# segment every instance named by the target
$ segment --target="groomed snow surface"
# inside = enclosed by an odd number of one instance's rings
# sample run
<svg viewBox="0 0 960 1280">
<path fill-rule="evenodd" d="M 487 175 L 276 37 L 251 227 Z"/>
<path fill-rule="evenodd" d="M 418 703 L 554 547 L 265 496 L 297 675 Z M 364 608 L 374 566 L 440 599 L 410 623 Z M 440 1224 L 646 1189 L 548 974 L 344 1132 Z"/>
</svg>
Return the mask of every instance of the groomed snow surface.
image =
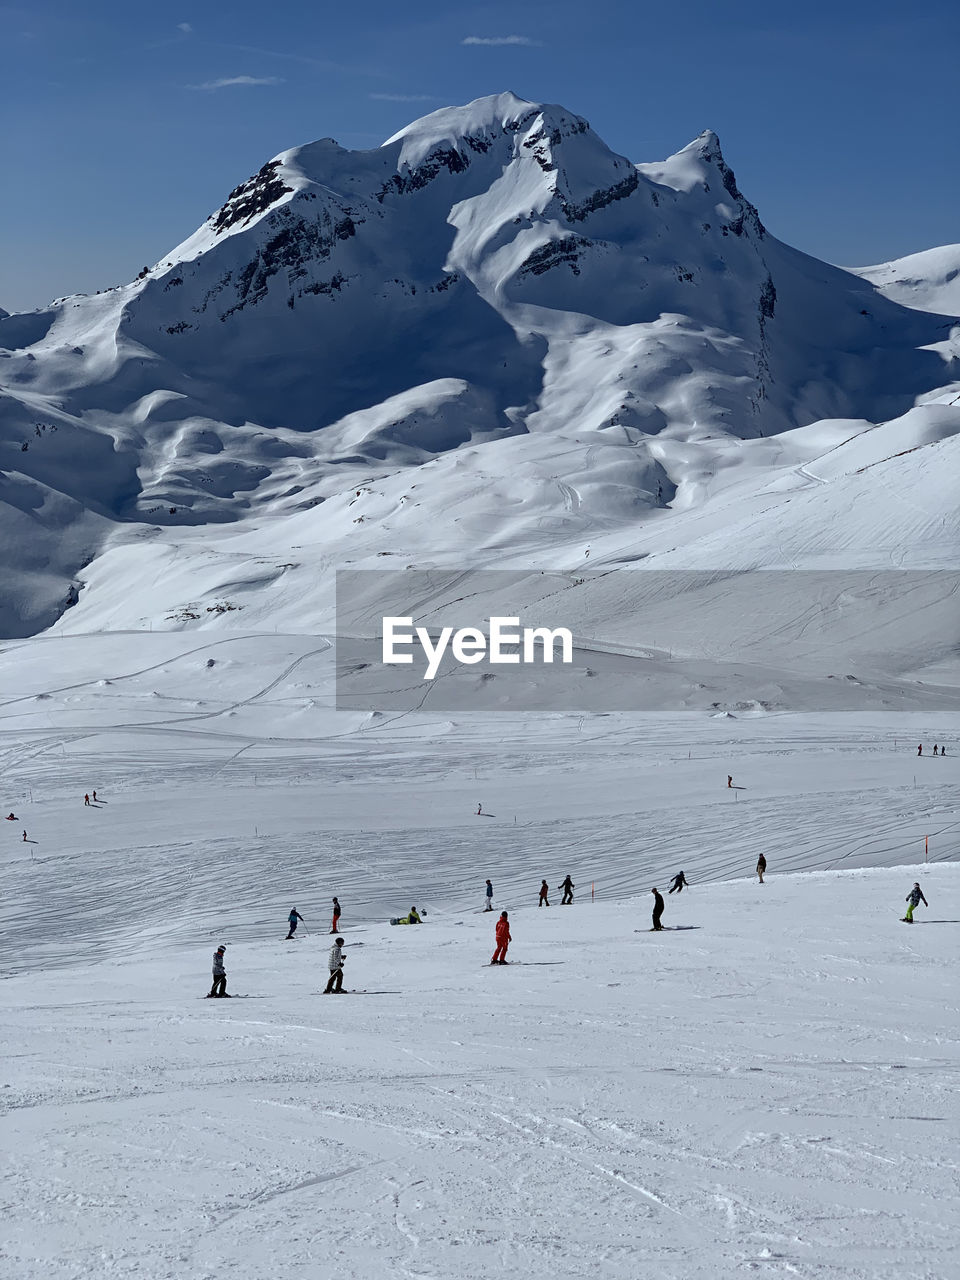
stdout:
<svg viewBox="0 0 960 1280">
<path fill-rule="evenodd" d="M 80 639 L 60 641 L 64 692 L 30 693 L 35 643 L 3 655 L 5 795 L 3 904 L 4 1171 L 0 1277 L 19 1280 L 113 1277 L 261 1280 L 282 1270 L 310 1280 L 393 1277 L 741 1277 L 942 1279 L 956 1273 L 958 868 L 957 725 L 924 715 L 576 717 L 367 718 L 329 715 L 328 732 L 299 741 L 280 686 L 238 720 L 207 710 L 190 719 L 166 691 L 140 720 L 112 685 L 81 670 Z M 343 902 L 347 996 L 323 996 L 332 894 Z M 650 933 L 651 893 L 683 867 L 691 887 L 666 898 L 665 932 Z M 205 1000 L 214 948 L 226 941 L 230 1002 Z M 510 968 L 489 968 L 498 910 L 511 913 Z M 930 901 L 911 928 L 898 919 L 915 878 Z M 414 903 L 428 914 L 419 929 L 386 924 Z M 295 942 L 283 940 L 292 906 L 307 919 Z M 578 888 L 571 908 L 554 888 L 569 871 Z M 480 912 L 485 877 L 495 882 L 495 914 Z M 549 911 L 535 906 L 542 876 L 554 890 Z M 760 850 L 769 860 L 765 885 L 752 872 Z M 87 639 L 104 657 L 122 638 Z M 950 743 L 946 759 L 928 758 L 934 740 Z"/>
</svg>

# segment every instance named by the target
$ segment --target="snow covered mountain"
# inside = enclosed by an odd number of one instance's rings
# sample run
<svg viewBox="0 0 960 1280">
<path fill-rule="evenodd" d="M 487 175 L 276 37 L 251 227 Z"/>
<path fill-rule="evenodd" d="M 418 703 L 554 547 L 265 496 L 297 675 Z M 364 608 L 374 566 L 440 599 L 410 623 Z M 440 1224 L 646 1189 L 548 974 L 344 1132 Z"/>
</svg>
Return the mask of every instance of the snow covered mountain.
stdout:
<svg viewBox="0 0 960 1280">
<path fill-rule="evenodd" d="M 848 273 L 788 248 L 767 232 L 709 131 L 662 164 L 636 164 L 610 151 L 579 116 L 506 93 L 429 114 L 370 152 L 348 152 L 329 139 L 281 153 L 235 189 L 199 230 L 131 284 L 0 319 L 0 528 L 8 560 L 0 632 L 23 636 L 51 626 L 69 605 L 70 630 L 236 625 L 222 601 L 242 601 L 245 622 L 314 630 L 329 617 L 331 570 L 345 563 L 528 563 L 565 567 L 671 556 L 688 566 L 729 564 L 748 544 L 750 564 L 822 563 L 837 551 L 844 563 L 955 563 L 959 323 L 888 297 L 870 272 Z M 921 486 L 927 520 L 898 521 L 886 496 L 893 474 L 899 496 Z"/>
<path fill-rule="evenodd" d="M 952 316 L 960 313 L 960 245 L 948 245 L 914 254 L 875 266 L 854 269 L 854 273 L 873 284 L 887 297 L 907 307 Z"/>
</svg>

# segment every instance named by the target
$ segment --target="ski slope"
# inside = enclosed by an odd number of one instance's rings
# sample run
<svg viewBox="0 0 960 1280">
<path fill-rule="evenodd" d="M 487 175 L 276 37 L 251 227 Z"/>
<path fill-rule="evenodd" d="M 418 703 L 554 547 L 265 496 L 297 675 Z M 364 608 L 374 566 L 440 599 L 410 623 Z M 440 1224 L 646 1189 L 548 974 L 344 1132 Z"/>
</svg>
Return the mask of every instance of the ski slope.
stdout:
<svg viewBox="0 0 960 1280">
<path fill-rule="evenodd" d="M 591 1264 L 606 1276 L 726 1277 L 752 1273 L 814 1277 L 945 1277 L 956 1247 L 956 1001 L 958 716 L 942 712 L 755 715 L 378 717 L 313 712 L 309 737 L 283 683 L 283 637 L 258 642 L 259 681 L 220 673 L 234 708 L 190 707 L 207 649 L 151 690 L 177 636 L 142 636 L 144 674 L 122 681 L 115 667 L 136 641 L 119 635 L 29 642 L 0 656 L 8 681 L 20 662 L 19 691 L 3 685 L 3 807 L 20 821 L 4 824 L 3 978 L 5 1213 L 0 1275 L 14 1279 L 92 1276 L 260 1277 L 282 1257 L 305 1277 L 490 1276 L 507 1267 L 533 1277 L 575 1277 Z M 349 997 L 324 997 L 329 899 L 342 900 Z M 479 912 L 485 876 L 512 922 L 514 968 L 489 969 L 494 918 Z M 651 894 L 682 867 L 692 887 L 667 899 L 666 932 L 648 933 Z M 227 941 L 228 989 L 250 999 L 205 1003 L 212 950 Z M 554 886 L 569 872 L 578 888 L 574 908 L 534 907 L 541 877 Z M 911 930 L 899 921 L 905 893 L 919 876 L 930 903 Z M 419 930 L 384 923 L 414 903 L 427 913 Z M 57 687 L 36 688 L 57 645 L 63 650 Z M 291 905 L 307 918 L 295 943 L 282 941 Z M 751 873 L 760 849 L 769 862 L 763 887 Z"/>
<path fill-rule="evenodd" d="M 691 888 L 667 900 L 666 932 L 648 933 L 650 896 L 619 897 L 615 846 L 582 840 L 583 827 L 539 847 L 492 819 L 482 861 L 447 866 L 420 929 L 392 929 L 370 908 L 378 897 L 401 910 L 425 882 L 438 831 L 404 830 L 395 814 L 390 832 L 365 832 L 364 851 L 328 827 L 313 858 L 293 855 L 278 818 L 256 857 L 228 836 L 194 838 L 190 870 L 164 846 L 147 845 L 130 868 L 130 850 L 85 854 L 85 893 L 62 858 L 38 850 L 30 871 L 44 936 L 17 948 L 16 973 L 3 982 L 4 1080 L 7 1221 L 0 1275 L 260 1277 L 282 1257 L 305 1277 L 401 1275 L 487 1277 L 507 1267 L 533 1277 L 574 1277 L 590 1265 L 606 1276 L 726 1277 L 747 1274 L 865 1277 L 946 1277 L 955 1255 L 956 1092 L 956 864 L 789 873 L 791 839 L 764 840 L 770 871 L 763 887 L 747 875 L 753 854 L 742 828 L 724 880 L 712 839 L 683 852 Z M 345 901 L 348 997 L 324 997 L 326 901 L 332 886 Z M 497 906 L 510 908 L 515 968 L 489 969 L 493 917 L 478 911 L 484 871 L 494 876 Z M 677 868 L 677 848 L 653 851 L 657 829 L 633 843 L 637 868 L 619 879 L 634 889 Z M 541 871 L 555 884 L 569 868 L 579 887 L 574 908 L 533 907 Z M 231 1004 L 203 1002 L 212 948 L 226 939 Z M 904 894 L 918 873 L 931 905 L 909 932 L 898 920 Z M 295 943 L 282 942 L 286 911 L 295 903 L 308 920 Z M 80 815 L 104 826 L 133 804 L 110 791 L 110 809 Z M 602 894 L 591 903 L 583 882 L 596 873 Z M 188 792 L 181 806 L 201 817 Z"/>
</svg>

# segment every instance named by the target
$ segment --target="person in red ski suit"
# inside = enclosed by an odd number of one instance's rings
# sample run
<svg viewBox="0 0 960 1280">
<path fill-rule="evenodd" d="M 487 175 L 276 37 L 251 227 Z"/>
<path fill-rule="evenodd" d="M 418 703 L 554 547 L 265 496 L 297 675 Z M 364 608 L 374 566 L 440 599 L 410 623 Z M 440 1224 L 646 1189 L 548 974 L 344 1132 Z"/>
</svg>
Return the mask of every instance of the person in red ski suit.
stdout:
<svg viewBox="0 0 960 1280">
<path fill-rule="evenodd" d="M 506 956 L 511 937 L 508 920 L 508 912 L 502 911 L 496 926 L 495 932 L 496 940 L 496 948 L 492 958 L 490 964 L 507 964 Z"/>
</svg>

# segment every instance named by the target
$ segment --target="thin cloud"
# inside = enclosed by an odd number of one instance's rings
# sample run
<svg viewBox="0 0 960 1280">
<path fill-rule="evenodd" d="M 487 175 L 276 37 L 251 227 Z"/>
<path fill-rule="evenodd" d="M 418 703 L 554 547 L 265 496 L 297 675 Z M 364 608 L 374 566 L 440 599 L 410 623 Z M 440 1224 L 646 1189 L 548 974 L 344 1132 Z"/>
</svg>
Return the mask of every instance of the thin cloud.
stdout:
<svg viewBox="0 0 960 1280">
<path fill-rule="evenodd" d="M 510 35 L 498 37 L 490 37 L 470 36 L 463 39 L 460 44 L 467 46 L 513 46 L 540 47 L 541 42 L 519 35 Z"/>
<path fill-rule="evenodd" d="M 188 86 L 193 89 L 208 91 L 218 90 L 222 88 L 237 86 L 269 86 L 281 84 L 285 82 L 282 78 L 274 77 L 256 77 L 241 75 L 242 76 L 226 77 L 196 85 Z"/>
<path fill-rule="evenodd" d="M 338 63 L 325 59 L 295 53 L 239 44 L 220 42 L 209 42 L 209 47 L 223 49 L 265 57 L 271 57 L 296 62 L 323 69 L 337 71 L 350 69 Z"/>
<path fill-rule="evenodd" d="M 405 103 L 410 103 L 436 101 L 436 97 L 432 95 L 418 94 L 404 95 L 406 94 L 378 93 L 375 92 L 368 95 L 371 100 Z"/>
<path fill-rule="evenodd" d="M 193 32 L 193 28 L 191 24 L 187 22 L 177 23 L 177 29 L 184 34 L 190 34 Z"/>
</svg>

